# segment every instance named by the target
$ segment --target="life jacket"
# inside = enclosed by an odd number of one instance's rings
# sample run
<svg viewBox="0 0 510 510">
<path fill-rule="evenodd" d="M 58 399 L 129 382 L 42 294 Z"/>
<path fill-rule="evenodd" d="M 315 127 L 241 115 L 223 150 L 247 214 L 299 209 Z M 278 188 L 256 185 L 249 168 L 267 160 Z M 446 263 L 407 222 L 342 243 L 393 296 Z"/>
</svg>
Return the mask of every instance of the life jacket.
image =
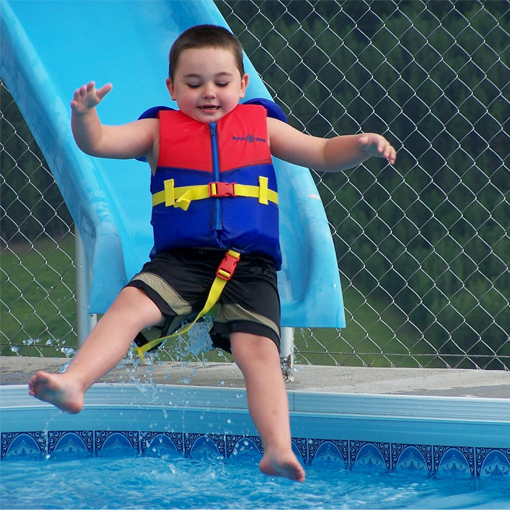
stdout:
<svg viewBox="0 0 510 510">
<path fill-rule="evenodd" d="M 276 270 L 281 268 L 281 255 L 279 236 L 277 183 L 268 142 L 266 108 L 258 104 L 241 104 L 216 123 L 205 124 L 195 120 L 177 110 L 156 108 L 160 124 L 160 145 L 157 169 L 151 179 L 151 188 L 153 209 L 151 222 L 154 232 L 154 247 L 151 256 L 178 248 L 214 248 L 226 250 L 233 249 L 241 253 L 258 253 L 272 257 Z M 155 116 L 154 108 L 149 116 Z"/>
</svg>

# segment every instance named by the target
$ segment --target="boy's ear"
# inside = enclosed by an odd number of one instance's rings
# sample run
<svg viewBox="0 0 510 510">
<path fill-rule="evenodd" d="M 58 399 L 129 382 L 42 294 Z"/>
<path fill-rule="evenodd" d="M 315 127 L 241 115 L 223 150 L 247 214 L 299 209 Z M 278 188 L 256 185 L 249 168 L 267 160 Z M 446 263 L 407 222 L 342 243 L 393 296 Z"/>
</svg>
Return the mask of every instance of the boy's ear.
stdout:
<svg viewBox="0 0 510 510">
<path fill-rule="evenodd" d="M 166 78 L 166 82 L 167 90 L 168 90 L 171 97 L 171 99 L 175 101 L 175 91 L 173 83 L 171 79 L 170 77 Z"/>
<path fill-rule="evenodd" d="M 245 73 L 241 80 L 241 85 L 240 96 L 239 98 L 241 99 L 245 97 L 246 92 L 249 82 L 249 75 Z"/>
</svg>

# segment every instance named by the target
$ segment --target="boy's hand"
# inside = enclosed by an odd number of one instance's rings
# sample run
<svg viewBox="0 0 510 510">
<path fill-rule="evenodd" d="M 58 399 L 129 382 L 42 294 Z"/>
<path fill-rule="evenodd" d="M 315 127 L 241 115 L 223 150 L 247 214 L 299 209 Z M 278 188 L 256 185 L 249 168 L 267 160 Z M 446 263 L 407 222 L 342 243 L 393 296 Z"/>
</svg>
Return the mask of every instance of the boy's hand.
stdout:
<svg viewBox="0 0 510 510">
<path fill-rule="evenodd" d="M 109 93 L 112 89 L 112 85 L 109 83 L 97 90 L 95 86 L 95 82 L 89 82 L 89 83 L 75 90 L 73 99 L 70 104 L 71 107 L 74 113 L 81 114 L 85 113 L 99 104 L 108 92 Z"/>
<path fill-rule="evenodd" d="M 381 135 L 370 133 L 366 133 L 359 140 L 360 146 L 365 152 L 371 156 L 383 158 L 387 159 L 389 163 L 393 165 L 396 160 L 396 152 L 392 145 Z"/>
</svg>

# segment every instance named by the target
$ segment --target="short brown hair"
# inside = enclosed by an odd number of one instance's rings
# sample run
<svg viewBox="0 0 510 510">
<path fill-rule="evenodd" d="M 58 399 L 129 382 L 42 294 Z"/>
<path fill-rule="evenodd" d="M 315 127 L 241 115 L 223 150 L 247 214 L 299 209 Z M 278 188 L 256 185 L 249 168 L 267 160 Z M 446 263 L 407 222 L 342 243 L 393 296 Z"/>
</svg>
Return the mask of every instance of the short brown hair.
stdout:
<svg viewBox="0 0 510 510">
<path fill-rule="evenodd" d="M 239 70 L 242 78 L 245 74 L 243 60 L 243 50 L 241 44 L 233 34 L 223 27 L 215 25 L 198 25 L 190 28 L 183 32 L 175 41 L 171 48 L 169 56 L 169 76 L 173 81 L 180 56 L 184 50 L 205 48 L 209 47 L 225 49 L 231 51 L 234 56 L 236 62 L 236 66 Z"/>
</svg>

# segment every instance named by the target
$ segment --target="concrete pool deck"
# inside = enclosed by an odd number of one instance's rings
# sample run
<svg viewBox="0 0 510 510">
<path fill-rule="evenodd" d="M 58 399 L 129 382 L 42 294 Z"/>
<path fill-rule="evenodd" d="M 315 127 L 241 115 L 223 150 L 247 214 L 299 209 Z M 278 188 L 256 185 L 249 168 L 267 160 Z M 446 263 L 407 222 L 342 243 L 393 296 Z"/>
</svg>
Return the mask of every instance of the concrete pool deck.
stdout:
<svg viewBox="0 0 510 510">
<path fill-rule="evenodd" d="M 498 371 L 447 369 L 367 368 L 296 365 L 294 371 L 294 381 L 287 383 L 287 388 L 294 391 L 371 394 L 439 396 L 491 398 L 510 398 L 510 371 Z M 130 362 L 125 361 L 99 381 L 106 383 L 131 383 L 137 381 L 147 383 L 235 388 L 244 388 L 244 381 L 241 372 L 234 363 L 177 363 L 167 362 L 156 364 L 150 371 L 148 366 L 142 365 L 135 367 Z M 56 372 L 70 360 L 63 358 L 16 357 L 0 357 L 0 385 L 25 385 L 37 370 Z"/>
</svg>

